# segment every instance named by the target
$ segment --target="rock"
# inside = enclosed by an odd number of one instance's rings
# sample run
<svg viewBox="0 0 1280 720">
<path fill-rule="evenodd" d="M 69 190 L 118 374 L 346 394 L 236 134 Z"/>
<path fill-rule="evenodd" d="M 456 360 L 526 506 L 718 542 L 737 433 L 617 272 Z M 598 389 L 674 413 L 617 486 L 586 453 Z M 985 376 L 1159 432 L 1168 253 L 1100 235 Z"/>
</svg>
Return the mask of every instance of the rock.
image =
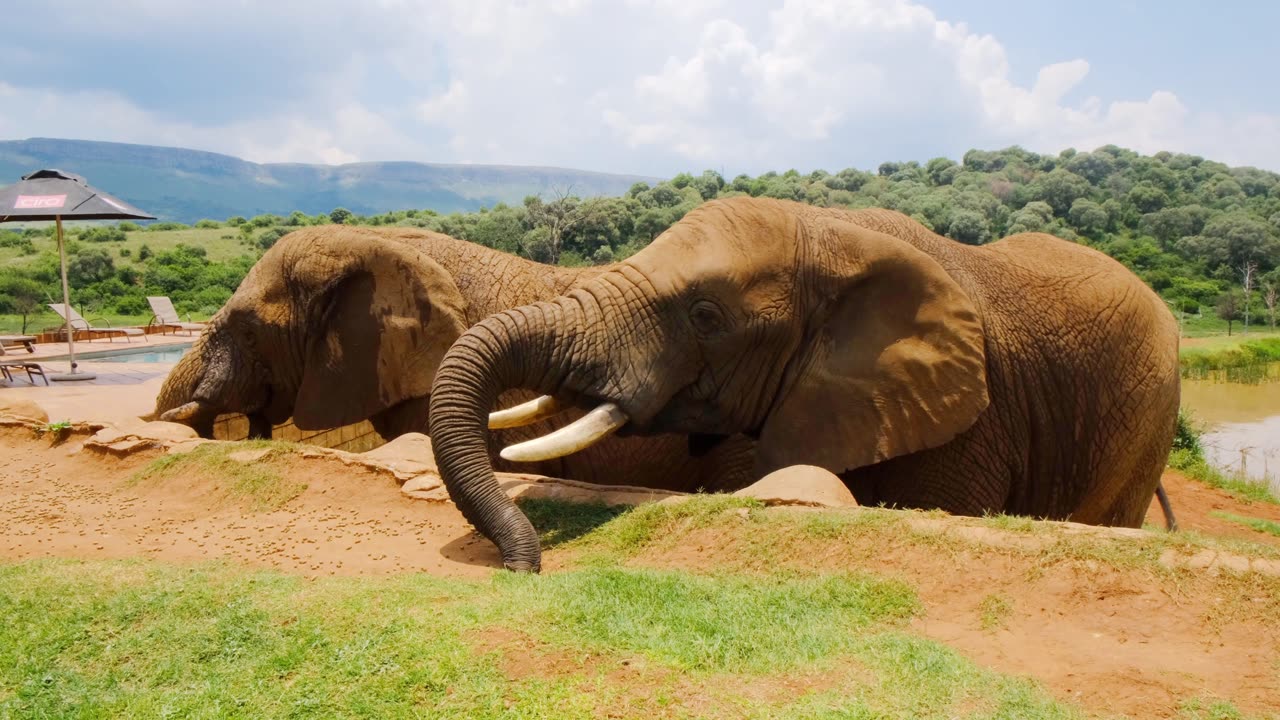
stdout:
<svg viewBox="0 0 1280 720">
<path fill-rule="evenodd" d="M 792 505 L 816 507 L 858 507 L 857 502 L 843 482 L 836 475 L 819 467 L 807 465 L 794 465 L 774 471 L 755 483 L 734 493 L 735 496 L 756 498 L 768 505 Z"/>
<path fill-rule="evenodd" d="M 631 506 L 677 498 L 688 498 L 683 493 L 628 486 L 607 486 L 530 474 L 498 472 L 495 476 L 501 489 L 512 499 L 546 499 L 585 504 L 624 505 Z M 438 474 L 432 470 L 407 480 L 401 487 L 401 492 L 410 498 L 439 502 L 450 502 L 450 497 Z"/>
<path fill-rule="evenodd" d="M 49 423 L 49 416 L 42 407 L 30 400 L 23 398 L 14 398 L 0 397 L 0 417 L 26 423 L 43 425 Z"/>
<path fill-rule="evenodd" d="M 176 423 L 160 421 L 153 421 L 140 424 L 128 424 L 124 427 L 108 426 L 99 430 L 84 443 L 84 447 L 95 450 L 104 451 L 120 456 L 124 456 L 144 450 L 156 448 L 165 448 L 176 443 L 181 443 L 199 438 L 194 430 L 188 426 Z"/>
<path fill-rule="evenodd" d="M 194 429 L 184 424 L 162 421 L 150 421 L 133 431 L 138 437 L 154 440 L 173 442 L 195 439 L 199 436 Z"/>
<path fill-rule="evenodd" d="M 402 493 L 411 498 L 438 502 L 449 501 L 449 496 L 439 476 L 429 473 L 425 473 L 408 480 L 400 487 Z"/>
<path fill-rule="evenodd" d="M 400 479 L 410 478 L 428 472 L 433 473 L 437 472 L 430 437 L 420 433 L 406 433 L 379 447 L 359 455 L 362 462 L 367 461 L 392 471 Z"/>
<path fill-rule="evenodd" d="M 248 464 L 260 460 L 271 452 L 270 448 L 261 448 L 263 449 L 244 450 L 232 452 L 227 455 L 228 459 L 239 463 Z"/>
</svg>

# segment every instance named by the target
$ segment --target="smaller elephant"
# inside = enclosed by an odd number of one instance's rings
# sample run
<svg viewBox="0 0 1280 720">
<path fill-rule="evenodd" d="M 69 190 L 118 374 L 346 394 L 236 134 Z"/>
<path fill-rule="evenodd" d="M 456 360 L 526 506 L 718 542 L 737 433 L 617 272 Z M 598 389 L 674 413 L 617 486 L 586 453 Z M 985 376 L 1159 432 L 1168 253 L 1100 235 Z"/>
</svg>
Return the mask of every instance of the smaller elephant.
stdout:
<svg viewBox="0 0 1280 720">
<path fill-rule="evenodd" d="M 167 378 L 157 397 L 154 416 L 192 426 L 202 437 L 210 437 L 219 414 L 242 413 L 248 417 L 251 437 L 269 437 L 273 426 L 291 418 L 299 429 L 320 431 L 368 419 L 384 438 L 427 430 L 428 401 L 434 374 L 447 349 L 473 322 L 501 310 L 556 296 L 605 268 L 565 269 L 536 263 L 433 232 L 401 227 L 317 226 L 291 231 L 266 252 Z M 649 438 L 618 438 L 579 456 L 518 467 L 495 456 L 498 446 L 550 432 L 581 414 L 570 411 L 561 419 L 543 419 L 514 408 L 519 426 L 494 433 L 494 459 L 500 467 L 596 483 L 687 490 L 743 487 L 752 465 L 750 440 L 741 436 L 713 446 L 681 433 Z M 519 392 L 506 393 L 497 405 L 505 407 L 534 396 Z"/>
<path fill-rule="evenodd" d="M 466 518 L 498 546 L 508 569 L 537 570 L 541 562 L 537 533 L 494 481 L 484 419 L 497 395 L 516 387 L 595 410 L 553 435 L 505 448 L 503 458 L 540 461 L 574 452 L 606 437 L 683 433 L 708 439 L 742 433 L 756 441 L 754 478 L 793 464 L 817 465 L 841 476 L 860 504 L 941 509 L 964 516 L 1000 512 L 1105 525 L 1139 526 L 1170 451 L 1179 399 L 1178 328 L 1165 304 L 1126 267 L 1097 251 L 1044 234 L 1024 233 L 982 246 L 967 246 L 939 236 L 903 214 L 882 210 L 846 211 L 764 199 L 740 197 L 711 201 L 694 210 L 637 254 L 553 299 L 499 312 L 470 327 L 445 354 L 433 385 L 429 422 L 436 459 L 449 493 Z"/>
</svg>

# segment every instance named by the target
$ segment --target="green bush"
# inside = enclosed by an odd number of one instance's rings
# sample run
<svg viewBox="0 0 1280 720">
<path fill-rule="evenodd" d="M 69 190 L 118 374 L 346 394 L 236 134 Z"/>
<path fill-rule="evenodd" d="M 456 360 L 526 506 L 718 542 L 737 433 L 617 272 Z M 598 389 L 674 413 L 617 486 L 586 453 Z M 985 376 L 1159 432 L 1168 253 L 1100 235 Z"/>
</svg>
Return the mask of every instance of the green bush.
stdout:
<svg viewBox="0 0 1280 720">
<path fill-rule="evenodd" d="M 126 233 L 118 227 L 112 226 L 104 226 L 90 228 L 83 230 L 79 235 L 80 240 L 84 242 L 123 242 L 128 239 Z"/>
<path fill-rule="evenodd" d="M 1182 453 L 1180 462 L 1203 461 L 1204 457 L 1201 439 L 1203 433 L 1202 429 L 1195 421 L 1190 411 L 1180 407 L 1177 417 L 1175 434 L 1172 448 L 1174 452 Z"/>
</svg>

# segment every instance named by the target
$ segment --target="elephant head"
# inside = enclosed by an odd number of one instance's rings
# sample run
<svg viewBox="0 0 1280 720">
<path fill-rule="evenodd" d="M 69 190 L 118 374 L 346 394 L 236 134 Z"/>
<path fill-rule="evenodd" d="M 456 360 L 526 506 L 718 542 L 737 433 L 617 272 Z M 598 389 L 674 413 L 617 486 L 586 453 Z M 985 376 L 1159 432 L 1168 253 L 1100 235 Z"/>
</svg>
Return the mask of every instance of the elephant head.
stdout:
<svg viewBox="0 0 1280 720">
<path fill-rule="evenodd" d="M 687 433 L 697 437 L 743 433 L 757 439 L 757 474 L 796 463 L 816 464 L 837 473 L 941 445 L 971 426 L 988 405 L 983 322 L 973 302 L 935 256 L 946 249 L 927 246 L 936 237 L 900 214 L 874 211 L 855 215 L 783 202 L 734 197 L 701 205 L 635 256 L 559 298 L 501 312 L 483 320 L 458 339 L 436 374 L 430 405 L 430 428 L 438 465 L 452 498 L 469 521 L 498 545 L 508 569 L 538 570 L 541 555 L 535 530 L 497 485 L 486 449 L 485 420 L 500 392 L 515 386 L 551 395 L 543 404 L 595 406 L 583 419 L 546 437 L 507 448 L 502 456 L 518 460 L 541 459 L 576 451 L 609 434 Z"/>
<path fill-rule="evenodd" d="M 287 234 L 252 268 L 242 284 L 171 373 L 158 395 L 155 414 L 161 419 L 189 424 L 207 438 L 218 413 L 244 413 L 250 417 L 252 435 L 269 435 L 271 425 L 291 417 L 301 429 L 332 428 L 372 417 L 393 415 L 414 402 L 423 410 L 433 374 L 447 348 L 466 328 L 462 298 L 452 278 L 424 249 L 403 237 L 362 228 L 314 227 Z"/>
</svg>

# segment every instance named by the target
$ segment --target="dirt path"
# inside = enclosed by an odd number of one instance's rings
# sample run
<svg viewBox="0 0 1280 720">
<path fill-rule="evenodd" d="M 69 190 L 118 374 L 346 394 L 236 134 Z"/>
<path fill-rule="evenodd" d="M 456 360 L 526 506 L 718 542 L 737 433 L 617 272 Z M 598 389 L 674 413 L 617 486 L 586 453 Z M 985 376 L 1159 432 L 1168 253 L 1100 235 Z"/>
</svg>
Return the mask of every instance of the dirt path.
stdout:
<svg viewBox="0 0 1280 720">
<path fill-rule="evenodd" d="M 306 575 L 363 575 L 408 572 L 473 576 L 489 573 L 499 557 L 490 544 L 475 534 L 452 505 L 415 501 L 402 495 L 393 477 L 324 459 L 291 458 L 286 477 L 306 483 L 308 488 L 281 510 L 262 512 L 247 511 L 242 504 L 221 499 L 208 481 L 193 477 L 186 485 L 175 480 L 129 485 L 129 478 L 154 458 L 155 454 L 108 460 L 87 451 L 70 453 L 75 444 L 51 448 L 47 442 L 30 440 L 30 432 L 11 430 L 0 434 L 3 460 L 0 464 L 0 559 L 46 557 L 121 558 L 143 556 L 175 563 L 225 558 L 250 565 Z"/>
<path fill-rule="evenodd" d="M 1223 697 L 1254 713 L 1280 708 L 1280 631 L 1249 616 L 1250 603 L 1275 603 L 1275 597 L 1252 597 L 1246 584 L 1231 598 L 1209 580 L 1165 588 L 1149 571 L 1122 572 L 1086 563 L 1037 563 L 975 547 L 950 553 L 908 543 L 882 547 L 867 545 L 800 559 L 810 567 L 859 567 L 902 578 L 916 587 L 926 610 L 912 627 L 995 670 L 1038 678 L 1057 695 L 1098 713 L 1123 713 L 1133 717 L 1174 717 L 1180 700 L 1191 697 Z M 74 440 L 55 448 L 21 430 L 0 430 L 0 559 L 145 557 L 177 563 L 222 559 L 309 576 L 419 572 L 457 576 L 485 576 L 499 563 L 494 546 L 479 538 L 451 505 L 410 500 L 391 477 L 324 458 L 289 456 L 281 470 L 286 479 L 305 482 L 308 488 L 278 511 L 252 511 L 221 496 L 216 487 L 199 477 L 130 484 L 129 478 L 158 455 L 114 459 L 75 449 Z M 1279 545 L 1279 539 L 1212 516 L 1216 511 L 1280 521 L 1280 507 L 1245 504 L 1172 472 L 1164 479 L 1183 528 Z M 690 537 L 700 551 L 650 560 L 668 567 L 711 568 L 733 551 L 711 537 Z M 1162 526 L 1159 508 L 1153 505 L 1149 521 Z M 549 568 L 560 565 L 553 551 Z"/>
</svg>

